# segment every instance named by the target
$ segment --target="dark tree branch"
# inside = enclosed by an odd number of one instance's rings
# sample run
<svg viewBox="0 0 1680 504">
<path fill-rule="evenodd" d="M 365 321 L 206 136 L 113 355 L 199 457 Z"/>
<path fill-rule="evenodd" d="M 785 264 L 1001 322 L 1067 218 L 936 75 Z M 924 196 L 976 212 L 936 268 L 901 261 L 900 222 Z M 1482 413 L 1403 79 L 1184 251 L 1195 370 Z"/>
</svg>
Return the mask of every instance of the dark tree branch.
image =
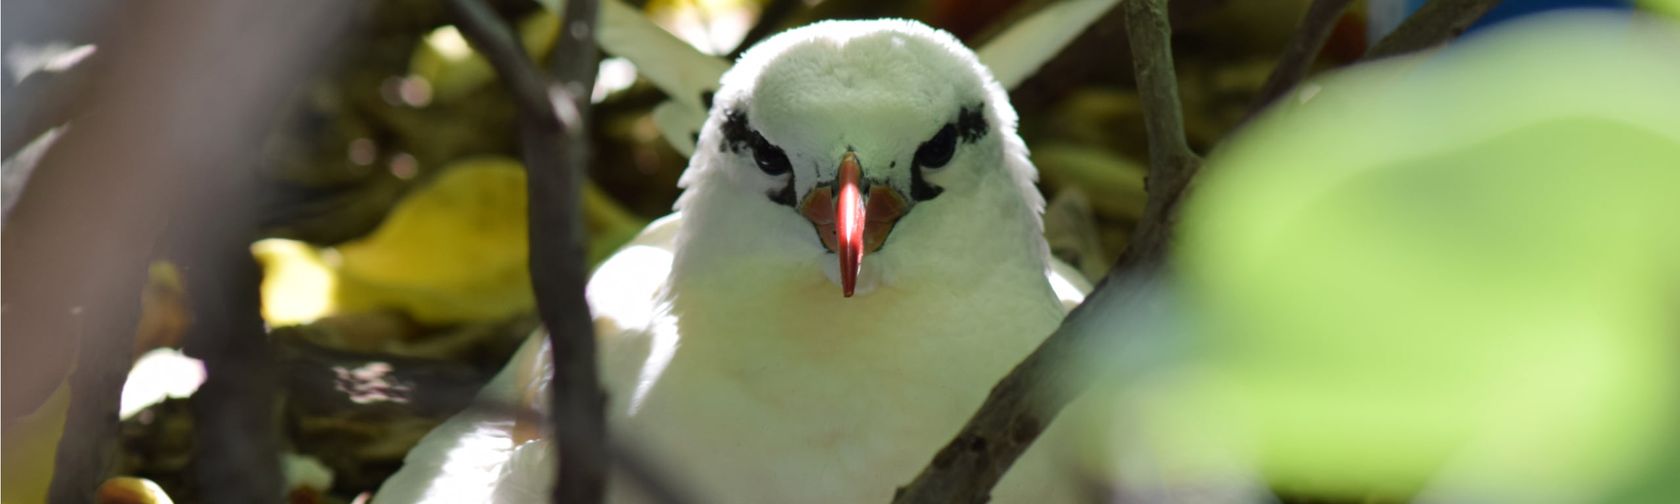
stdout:
<svg viewBox="0 0 1680 504">
<path fill-rule="evenodd" d="M 10 158 L 26 145 L 51 129 L 65 124 L 70 121 L 77 110 L 76 101 L 84 96 L 92 76 L 98 73 L 96 66 L 101 58 L 91 56 L 66 71 L 57 73 L 37 72 L 30 75 L 8 90 L 7 101 L 14 106 L 8 108 L 0 123 L 0 157 Z"/>
<path fill-rule="evenodd" d="M 249 176 L 250 153 L 257 151 L 281 107 L 348 18 L 328 1 L 306 0 L 281 4 L 262 1 L 121 3 L 115 12 L 87 12 L 87 16 L 122 20 L 98 41 L 102 60 L 71 115 L 82 119 L 47 153 L 9 219 L 3 238 L 6 354 L 56 362 L 49 347 L 80 344 L 64 438 L 59 441 L 50 501 L 88 503 L 111 467 L 121 389 L 130 365 L 142 280 L 172 210 L 180 214 L 226 215 L 226 200 L 240 195 L 217 195 L 230 177 Z M 241 464 L 219 468 L 240 476 L 205 485 L 211 502 L 261 502 L 281 499 L 276 455 L 240 436 L 236 426 L 230 436 L 198 441 L 217 453 L 241 452 L 250 458 L 220 458 L 206 463 Z M 239 362 L 219 360 L 210 367 L 206 390 L 238 377 Z M 266 409 L 220 418 L 234 425 L 255 415 L 267 419 Z M 212 250 L 249 260 L 248 250 L 241 245 Z M 7 397 L 15 385 L 8 374 Z"/>
<path fill-rule="evenodd" d="M 585 297 L 587 248 L 580 207 L 582 186 L 590 161 L 591 92 L 599 65 L 595 35 L 599 15 L 597 0 L 567 0 L 562 17 L 562 30 L 550 64 L 556 92 L 551 93 L 553 104 L 548 110 L 557 110 L 564 130 L 548 131 L 522 126 L 522 143 L 528 165 L 531 271 L 540 315 L 549 331 L 554 370 L 551 392 L 550 426 L 557 438 L 562 466 L 553 495 L 554 503 L 598 503 L 604 499 L 607 469 L 611 461 L 604 413 L 606 397 L 599 380 L 594 328 Z"/>
<path fill-rule="evenodd" d="M 530 63 L 517 38 L 504 21 L 480 0 L 450 0 L 449 4 L 465 37 L 491 62 L 519 109 L 522 151 L 527 170 L 529 204 L 531 273 L 539 313 L 549 333 L 555 375 L 552 383 L 550 425 L 562 462 L 553 493 L 554 502 L 585 503 L 602 501 L 609 456 L 604 413 L 605 395 L 599 384 L 593 328 L 584 293 L 586 279 L 584 234 L 579 206 L 582 178 L 588 165 L 589 96 L 595 80 L 598 57 L 593 35 L 599 18 L 595 0 L 568 0 L 561 16 L 560 36 L 552 62 L 553 82 Z"/>
<path fill-rule="evenodd" d="M 1250 120 L 1301 82 L 1327 40 L 1337 21 L 1352 0 L 1315 0 L 1310 6 L 1276 66 L 1261 89 L 1244 120 Z M 1371 60 L 1421 50 L 1441 44 L 1457 36 L 1497 4 L 1499 0 L 1436 0 L 1425 5 L 1407 19 L 1394 31 L 1373 45 L 1362 60 Z"/>
<path fill-rule="evenodd" d="M 1171 29 L 1167 19 L 1166 0 L 1127 0 L 1124 4 L 1128 36 L 1131 46 L 1133 64 L 1150 151 L 1149 179 L 1151 199 L 1179 192 L 1199 168 L 1199 158 L 1189 149 L 1184 130 L 1182 110 L 1171 46 Z"/>
<path fill-rule="evenodd" d="M 1061 326 L 995 386 L 984 403 L 958 434 L 909 485 L 899 489 L 894 503 L 983 503 L 1002 476 L 1074 396 L 1091 382 L 1091 375 L 1067 364 L 1106 336 L 1097 314 L 1145 301 L 1139 290 L 1113 287 L 1130 279 L 1151 273 L 1161 267 L 1183 193 L 1200 166 L 1200 159 L 1190 150 L 1186 142 L 1174 68 L 1165 0 L 1127 0 L 1123 7 L 1150 148 L 1149 202 L 1128 249 L 1083 304 L 1070 313 Z"/>
<path fill-rule="evenodd" d="M 281 503 L 287 492 L 279 464 L 280 436 L 274 399 L 278 383 L 261 312 L 261 271 L 248 249 L 257 234 L 257 182 L 254 162 L 228 162 L 246 169 L 207 171 L 196 179 L 199 209 L 181 208 L 173 221 L 188 239 L 179 246 L 194 321 L 187 334 L 187 350 L 204 361 L 206 381 L 191 401 L 195 439 L 193 467 L 203 502 Z M 327 46 L 346 27 L 345 14 L 331 2 L 291 2 L 281 5 L 258 1 L 237 9 L 218 9 L 212 26 L 225 26 L 237 19 L 264 19 L 264 24 L 242 30 L 239 36 L 293 46 L 288 78 L 271 69 L 265 78 L 270 81 L 289 80 L 291 84 L 272 91 L 276 97 L 260 104 L 261 128 L 256 135 L 224 151 L 225 159 L 248 159 L 249 153 L 260 151 L 271 123 L 296 87 L 311 75 L 321 53 L 311 45 Z M 228 65 L 259 66 L 274 63 L 273 59 L 253 58 Z"/>
<path fill-rule="evenodd" d="M 1092 81 L 1123 83 L 1131 82 L 1129 42 L 1125 39 L 1125 21 L 1122 9 L 1114 9 L 1096 21 L 1035 73 L 1010 91 L 1012 104 L 1021 117 L 1029 117 L 1046 112 L 1052 103 L 1073 93 L 1077 87 Z M 1175 29 L 1182 28 L 1224 7 L 1231 0 L 1172 0 L 1169 4 L 1169 20 Z M 986 30 L 995 33 L 1002 32 L 1002 27 Z"/>
<path fill-rule="evenodd" d="M 190 410 L 194 419 L 193 467 L 204 502 L 280 503 L 285 492 L 279 465 L 279 431 L 275 421 L 275 393 L 277 380 L 269 353 L 260 308 L 261 271 L 248 252 L 250 240 L 255 231 L 254 220 L 234 219 L 232 223 L 210 224 L 212 235 L 193 240 L 199 260 L 193 261 L 185 274 L 188 292 L 193 295 L 193 321 L 187 333 L 187 350 L 204 361 L 206 381 L 192 398 Z M 252 225 L 237 225 L 240 220 Z"/>
<path fill-rule="evenodd" d="M 494 69 L 519 111 L 521 121 L 537 123 L 536 127 L 557 135 L 562 126 L 550 100 L 547 81 L 538 68 L 531 63 L 517 36 L 497 12 L 482 0 L 448 0 L 448 5 L 459 29 L 475 50 L 483 54 Z M 556 45 L 556 52 L 565 50 L 565 45 Z"/>
<path fill-rule="evenodd" d="M 1261 88 L 1249 110 L 1244 122 L 1253 117 L 1302 81 L 1332 32 L 1337 22 L 1352 0 L 1314 0 L 1310 5 L 1276 65 Z"/>
<path fill-rule="evenodd" d="M 984 502 L 1004 473 L 1073 398 L 1088 387 L 1094 376 L 1073 363 L 1113 334 L 1106 334 L 1098 314 L 1111 311 L 1144 313 L 1148 308 L 1145 291 L 1126 285 L 1167 269 L 1167 253 L 1181 202 L 1202 161 L 1187 147 L 1172 56 L 1165 0 L 1125 0 L 1124 14 L 1150 150 L 1148 203 L 1128 246 L 1111 270 L 1079 307 L 1071 311 L 1060 327 L 997 384 L 977 412 L 949 444 L 942 448 L 927 467 L 895 496 L 894 503 Z M 1456 36 L 1494 5 L 1498 0 L 1433 0 L 1366 55 L 1367 60 L 1430 47 Z M 1321 16 L 1334 20 L 1332 4 L 1346 4 L 1343 0 L 1315 2 L 1302 31 L 1323 31 L 1315 21 Z M 1296 41 L 1317 40 L 1310 46 L 1322 46 L 1323 34 L 1296 34 Z M 1308 59 L 1317 50 L 1303 51 Z"/>
<path fill-rule="evenodd" d="M 261 271 L 248 249 L 257 234 L 257 170 L 250 153 L 261 151 L 274 122 L 322 60 L 322 48 L 329 47 L 349 25 L 349 14 L 332 1 L 313 0 L 280 4 L 260 1 L 221 4 L 212 8 L 199 7 L 207 27 L 226 27 L 250 18 L 264 21 L 221 36 L 242 40 L 234 47 L 221 40 L 199 40 L 222 68 L 275 87 L 254 87 L 243 114 L 234 119 L 251 122 L 247 136 L 214 148 L 205 148 L 197 153 L 210 159 L 197 162 L 208 165 L 176 199 L 195 202 L 176 211 L 171 226 L 186 239 L 177 244 L 194 319 L 186 334 L 186 350 L 204 361 L 206 381 L 193 397 L 191 407 L 195 437 L 193 467 L 203 502 L 282 503 L 287 491 L 280 467 L 280 444 L 275 395 L 277 380 L 261 312 Z M 260 47 L 284 46 L 265 58 Z M 235 82 L 223 84 L 237 89 L 251 84 Z M 198 107 L 216 107 L 215 101 Z"/>
<path fill-rule="evenodd" d="M 1500 0 L 1431 0 L 1401 23 L 1395 30 L 1374 44 L 1360 60 L 1367 61 L 1421 50 L 1442 44 L 1460 35 L 1471 25 L 1498 4 Z"/>
</svg>

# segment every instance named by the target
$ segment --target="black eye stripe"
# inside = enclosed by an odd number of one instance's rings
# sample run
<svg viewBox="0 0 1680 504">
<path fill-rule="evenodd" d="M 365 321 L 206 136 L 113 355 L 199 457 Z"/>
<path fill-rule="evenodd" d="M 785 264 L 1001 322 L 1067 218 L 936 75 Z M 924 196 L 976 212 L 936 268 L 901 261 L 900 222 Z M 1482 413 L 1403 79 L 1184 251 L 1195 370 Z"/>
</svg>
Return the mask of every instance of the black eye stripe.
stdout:
<svg viewBox="0 0 1680 504">
<path fill-rule="evenodd" d="M 911 174 L 911 197 L 917 201 L 926 201 L 936 197 L 944 190 L 927 182 L 924 175 L 927 169 L 936 169 L 948 164 L 955 152 L 957 136 L 956 129 L 952 124 L 946 124 L 930 139 L 919 146 L 912 161 Z"/>
<path fill-rule="evenodd" d="M 789 177 L 787 183 L 782 187 L 768 194 L 770 200 L 778 204 L 790 207 L 794 207 L 796 203 L 796 195 L 792 177 Z"/>
<path fill-rule="evenodd" d="M 959 144 L 976 143 L 988 134 L 990 129 L 984 114 L 984 103 L 961 108 L 955 121 L 943 125 L 931 138 L 919 145 L 912 159 L 911 174 L 911 195 L 914 200 L 923 201 L 935 198 L 943 192 L 942 188 L 927 182 L 925 172 L 942 168 L 949 164 Z M 724 137 L 719 149 L 740 155 L 750 151 L 756 166 L 763 172 L 774 177 L 791 174 L 791 163 L 784 150 L 768 141 L 763 135 L 751 127 L 744 110 L 737 108 L 724 111 L 724 121 L 720 128 Z M 793 177 L 790 176 L 784 185 L 766 194 L 772 201 L 787 206 L 794 206 Z"/>
<path fill-rule="evenodd" d="M 959 116 L 955 124 L 958 135 L 963 143 L 975 143 L 990 132 L 983 113 L 984 107 L 983 103 L 964 108 L 959 112 Z"/>
<path fill-rule="evenodd" d="M 783 176 L 791 173 L 791 163 L 785 152 L 770 142 L 749 125 L 745 111 L 738 109 L 725 111 L 724 122 L 720 128 L 724 138 L 719 147 L 720 152 L 731 152 L 739 155 L 749 151 L 756 166 L 763 172 L 772 176 Z M 794 206 L 793 177 L 789 176 L 783 187 L 774 190 L 767 194 L 771 201 L 790 207 Z"/>
<path fill-rule="evenodd" d="M 930 139 L 920 145 L 915 153 L 914 162 L 915 166 L 922 168 L 939 168 L 948 164 L 955 152 L 957 139 L 957 131 L 954 125 L 946 124 Z"/>
<path fill-rule="evenodd" d="M 744 110 L 732 110 L 725 112 L 723 124 L 719 128 L 724 137 L 720 145 L 720 152 L 724 151 L 733 152 L 739 154 L 744 149 L 749 149 L 752 143 L 752 137 L 757 134 L 749 125 Z"/>
<path fill-rule="evenodd" d="M 748 124 L 745 112 L 738 110 L 726 112 L 725 121 L 721 128 L 725 138 L 719 150 L 726 150 L 739 154 L 744 150 L 750 150 L 755 162 L 761 170 L 770 175 L 781 175 L 791 171 L 791 165 L 784 151 L 770 142 Z"/>
<path fill-rule="evenodd" d="M 947 165 L 954 155 L 959 142 L 966 144 L 976 143 L 990 132 L 983 113 L 984 103 L 961 108 L 955 121 L 944 125 L 929 139 L 920 145 L 912 158 L 911 177 L 911 197 L 918 201 L 930 200 L 941 194 L 943 189 L 928 182 L 924 174 L 929 170 L 936 170 Z"/>
<path fill-rule="evenodd" d="M 943 192 L 942 188 L 931 184 L 926 181 L 923 175 L 923 171 L 918 167 L 913 167 L 911 174 L 911 198 L 917 201 L 925 201 L 930 200 L 938 196 Z"/>
</svg>

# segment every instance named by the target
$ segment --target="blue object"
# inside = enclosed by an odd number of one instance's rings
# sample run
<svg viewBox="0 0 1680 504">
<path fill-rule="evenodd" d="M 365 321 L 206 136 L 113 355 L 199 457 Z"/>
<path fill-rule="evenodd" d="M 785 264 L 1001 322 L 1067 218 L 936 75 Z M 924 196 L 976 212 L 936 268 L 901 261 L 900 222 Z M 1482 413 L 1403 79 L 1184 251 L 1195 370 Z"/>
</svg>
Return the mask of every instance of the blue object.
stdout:
<svg viewBox="0 0 1680 504">
<path fill-rule="evenodd" d="M 1633 9 L 1633 0 L 1504 0 L 1469 28 L 1469 33 L 1506 20 L 1544 11 L 1571 8 L 1592 8 Z M 1400 22 L 1429 0 L 1368 0 L 1368 39 L 1372 44 L 1394 29 Z"/>
</svg>

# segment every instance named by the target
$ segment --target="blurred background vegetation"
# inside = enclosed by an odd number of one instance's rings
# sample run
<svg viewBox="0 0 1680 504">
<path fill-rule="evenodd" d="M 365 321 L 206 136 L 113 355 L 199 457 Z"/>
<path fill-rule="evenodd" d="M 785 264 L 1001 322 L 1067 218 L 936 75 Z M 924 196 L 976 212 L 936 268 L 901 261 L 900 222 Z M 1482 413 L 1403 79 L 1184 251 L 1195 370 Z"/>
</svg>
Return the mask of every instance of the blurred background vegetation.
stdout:
<svg viewBox="0 0 1680 504">
<path fill-rule="evenodd" d="M 294 502 L 349 502 L 377 487 L 421 435 L 462 407 L 536 325 L 526 263 L 525 191 L 513 107 L 490 68 L 453 27 L 441 1 L 381 0 L 357 3 L 360 21 L 335 49 L 330 66 L 304 88 L 261 154 L 262 175 L 273 199 L 264 202 L 263 239 L 251 248 L 264 269 L 263 308 L 282 378 L 278 406 L 287 480 Z M 1119 11 L 1101 20 L 1011 95 L 1048 201 L 1046 233 L 1055 254 L 1096 280 L 1118 256 L 1144 205 L 1145 138 Z M 650 221 L 670 212 L 686 159 L 662 139 L 649 114 L 665 98 L 627 62 L 604 54 L 595 90 L 594 159 L 584 200 L 591 264 L 598 263 Z M 1254 98 L 1309 1 L 1183 0 L 1172 2 L 1177 67 L 1191 147 L 1207 153 L 1246 118 Z M 653 20 L 705 52 L 727 58 L 779 30 L 823 19 L 907 16 L 950 31 L 974 46 L 1051 0 L 654 0 L 635 3 Z M 188 400 L 191 365 L 174 361 L 190 298 L 170 264 L 158 263 L 151 272 L 137 344 L 136 380 L 164 385 L 124 400 L 123 440 L 116 473 L 150 479 L 178 501 L 194 502 Z M 40 502 L 50 476 L 50 464 L 29 463 L 49 454 L 60 432 L 66 391 L 61 387 L 35 414 L 7 431 L 4 503 Z M 542 59 L 553 47 L 558 21 L 534 1 L 496 0 L 490 4 L 516 27 L 533 58 Z M 1367 2 L 1357 2 L 1338 23 L 1317 62 L 1319 68 L 1343 66 L 1359 58 L 1371 37 Z"/>
<path fill-rule="evenodd" d="M 314 498 L 340 503 L 377 487 L 421 435 L 461 406 L 536 324 L 526 265 L 524 176 L 519 160 L 513 106 L 488 65 L 452 25 L 442 1 L 381 0 L 357 4 L 360 22 L 337 44 L 328 67 L 304 88 L 260 156 L 268 195 L 263 214 L 264 236 L 252 249 L 264 268 L 264 314 L 282 373 L 281 405 L 289 482 Z M 1144 137 L 1119 10 L 1114 11 L 1011 94 L 1048 199 L 1047 233 L 1058 255 L 1098 279 L 1118 254 L 1143 207 Z M 665 98 L 626 61 L 603 54 L 595 101 L 594 159 L 584 197 L 591 265 L 603 259 L 651 220 L 670 212 L 687 159 L 663 141 L 649 114 Z M 1239 122 L 1308 2 L 1174 1 L 1182 92 L 1192 146 L 1205 151 Z M 634 3 L 657 23 L 707 53 L 730 59 L 752 43 L 780 30 L 823 19 L 907 17 L 945 29 L 974 46 L 1050 0 L 655 0 Z M 161 389 L 124 407 L 124 440 L 117 473 L 149 478 L 180 501 L 193 501 L 188 409 Z M 490 4 L 517 27 L 526 48 L 540 61 L 553 48 L 557 19 L 531 0 L 495 0 Z M 32 502 L 41 496 L 51 472 L 8 447 L 6 502 Z M 1357 7 L 1343 19 L 1320 61 L 1325 66 L 1343 65 L 1362 54 L 1366 39 L 1363 11 Z M 152 277 L 159 307 L 148 307 L 149 316 L 190 298 L 161 266 Z M 140 370 L 179 344 L 178 337 L 140 346 Z M 42 410 L 61 414 L 66 402 L 62 388 Z"/>
</svg>

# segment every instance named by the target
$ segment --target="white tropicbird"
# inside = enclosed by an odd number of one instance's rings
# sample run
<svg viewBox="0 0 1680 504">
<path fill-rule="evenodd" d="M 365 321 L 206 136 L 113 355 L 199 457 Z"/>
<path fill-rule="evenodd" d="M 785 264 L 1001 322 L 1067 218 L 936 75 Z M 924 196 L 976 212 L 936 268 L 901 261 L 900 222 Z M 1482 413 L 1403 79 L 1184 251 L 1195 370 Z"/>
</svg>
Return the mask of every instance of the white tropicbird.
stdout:
<svg viewBox="0 0 1680 504">
<path fill-rule="evenodd" d="M 596 321 L 611 434 L 644 450 L 701 502 L 885 502 L 924 465 L 977 408 L 993 384 L 1041 341 L 1088 288 L 1073 269 L 1050 258 L 1041 231 L 1042 200 L 1004 88 L 981 58 L 947 33 L 908 20 L 821 22 L 779 34 L 750 49 L 720 80 L 673 214 L 656 222 L 598 269 L 587 288 Z M 554 470 L 553 449 L 533 424 L 492 408 L 473 407 L 431 432 L 375 497 L 375 502 L 538 502 L 546 499 Z M 534 336 L 480 396 L 484 403 L 511 403 L 535 412 L 545 411 L 550 360 L 544 338 Z M 1040 49 L 1000 65 L 1012 84 L 1022 79 L 1114 0 L 1063 3 L 1049 14 L 1068 17 L 1074 4 L 1082 21 L 1058 26 L 1040 15 L 1022 25 L 1056 30 L 1051 44 L 1010 31 L 1001 40 L 1034 40 Z M 1044 449 L 1033 449 L 1008 474 L 994 495 L 1002 502 L 1061 500 L 1070 489 L 1054 480 Z M 609 488 L 614 502 L 639 500 L 630 483 L 616 480 Z M 602 20 L 610 30 L 614 8 L 609 1 Z"/>
</svg>

